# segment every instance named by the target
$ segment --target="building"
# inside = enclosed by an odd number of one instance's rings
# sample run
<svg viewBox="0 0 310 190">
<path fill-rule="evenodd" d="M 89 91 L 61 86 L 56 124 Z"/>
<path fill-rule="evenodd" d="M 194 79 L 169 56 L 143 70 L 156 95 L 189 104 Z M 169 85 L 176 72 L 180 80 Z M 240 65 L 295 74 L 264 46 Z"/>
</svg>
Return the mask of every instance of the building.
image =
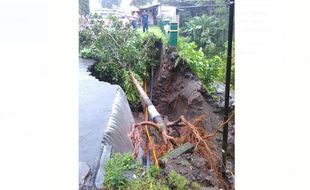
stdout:
<svg viewBox="0 0 310 190">
<path fill-rule="evenodd" d="M 170 21 L 179 23 L 179 9 L 178 11 L 177 7 L 163 4 L 159 3 L 155 3 L 143 6 L 142 6 L 138 9 L 140 9 L 140 16 L 144 10 L 145 11 L 146 11 L 149 16 L 149 25 L 156 25 L 158 20 L 159 19 L 166 20 L 170 20 Z"/>
</svg>

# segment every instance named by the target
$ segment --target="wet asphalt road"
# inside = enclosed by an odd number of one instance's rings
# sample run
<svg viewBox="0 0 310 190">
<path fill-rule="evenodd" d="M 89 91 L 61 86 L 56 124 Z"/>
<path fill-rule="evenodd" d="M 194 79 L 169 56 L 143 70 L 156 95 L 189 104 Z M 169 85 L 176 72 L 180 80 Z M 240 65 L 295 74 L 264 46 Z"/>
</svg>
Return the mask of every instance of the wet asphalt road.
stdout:
<svg viewBox="0 0 310 190">
<path fill-rule="evenodd" d="M 90 76 L 90 72 L 87 71 L 87 68 L 94 63 L 94 61 L 81 59 L 79 61 L 79 162 L 84 162 L 88 164 L 91 168 L 95 165 L 97 157 L 99 156 L 100 145 L 101 143 L 104 131 L 107 126 L 108 119 L 111 113 L 112 104 L 117 90 L 117 86 L 105 82 L 101 82 L 96 79 L 92 76 Z"/>
</svg>

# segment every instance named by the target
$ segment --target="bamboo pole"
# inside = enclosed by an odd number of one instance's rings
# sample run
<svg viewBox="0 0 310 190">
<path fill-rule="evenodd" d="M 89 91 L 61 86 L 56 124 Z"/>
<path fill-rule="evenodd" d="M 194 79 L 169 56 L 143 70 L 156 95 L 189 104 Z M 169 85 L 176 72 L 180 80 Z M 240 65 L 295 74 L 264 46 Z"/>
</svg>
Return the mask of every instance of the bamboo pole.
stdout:
<svg viewBox="0 0 310 190">
<path fill-rule="evenodd" d="M 144 102 L 147 108 L 149 114 L 151 118 L 158 126 L 161 132 L 165 143 L 167 143 L 167 140 L 173 138 L 169 136 L 168 137 L 166 126 L 163 119 L 156 109 L 154 105 L 152 103 L 147 94 L 146 94 L 141 86 L 134 76 L 133 72 L 129 69 L 129 71 L 132 81 L 137 89 L 141 98 Z"/>
</svg>

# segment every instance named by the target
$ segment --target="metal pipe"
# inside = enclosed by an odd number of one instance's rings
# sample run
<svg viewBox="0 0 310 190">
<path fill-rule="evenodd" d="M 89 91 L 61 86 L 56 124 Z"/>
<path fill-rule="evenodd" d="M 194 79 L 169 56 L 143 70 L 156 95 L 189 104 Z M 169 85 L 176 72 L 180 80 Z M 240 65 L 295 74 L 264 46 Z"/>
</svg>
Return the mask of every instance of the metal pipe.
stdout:
<svg viewBox="0 0 310 190">
<path fill-rule="evenodd" d="M 228 118 L 229 110 L 229 102 L 230 90 L 231 70 L 232 49 L 232 47 L 233 29 L 234 15 L 234 0 L 231 0 L 229 6 L 229 17 L 228 36 L 228 42 L 227 57 L 226 74 L 225 93 L 225 110 L 224 112 L 225 114 L 224 118 L 225 122 Z M 222 160 L 225 168 L 226 168 L 227 152 L 227 148 L 228 128 L 228 124 L 227 122 L 224 126 L 223 133 L 223 139 L 222 150 L 223 148 L 222 155 Z"/>
<path fill-rule="evenodd" d="M 146 94 L 141 86 L 134 76 L 133 72 L 130 70 L 129 70 L 132 81 L 137 89 L 141 99 L 143 100 L 145 104 L 149 114 L 151 118 L 157 125 L 160 129 L 164 142 L 167 143 L 168 141 L 169 135 L 168 137 L 166 126 L 163 119 L 156 109 L 154 105 L 152 103 L 147 94 Z"/>
</svg>

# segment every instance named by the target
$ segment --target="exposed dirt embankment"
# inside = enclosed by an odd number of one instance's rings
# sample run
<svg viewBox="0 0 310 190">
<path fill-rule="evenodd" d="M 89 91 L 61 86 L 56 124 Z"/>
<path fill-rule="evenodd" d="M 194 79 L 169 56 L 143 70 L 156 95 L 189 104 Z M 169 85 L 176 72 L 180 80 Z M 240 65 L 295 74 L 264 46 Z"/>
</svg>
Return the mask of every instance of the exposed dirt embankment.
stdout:
<svg viewBox="0 0 310 190">
<path fill-rule="evenodd" d="M 213 132 L 223 121 L 223 116 L 219 111 L 219 109 L 210 98 L 208 94 L 203 88 L 199 80 L 187 66 L 183 61 L 180 61 L 176 67 L 175 64 L 177 56 L 176 50 L 172 48 L 164 50 L 162 54 L 160 67 L 157 72 L 155 77 L 153 95 L 153 102 L 160 114 L 164 116 L 166 122 L 176 120 L 182 115 L 187 119 L 193 123 L 199 116 L 206 115 L 203 125 L 204 130 L 208 133 Z M 173 169 L 187 178 L 187 179 L 200 182 L 203 186 L 217 186 L 214 182 L 214 170 L 208 168 L 208 161 L 195 152 L 184 154 L 177 158 L 170 160 L 164 170 L 167 173 Z M 230 122 L 228 156 L 228 161 L 227 165 L 230 170 L 234 172 L 233 160 L 234 154 L 234 127 Z M 222 135 L 220 132 L 212 141 L 214 152 L 219 156 L 221 155 Z M 230 186 L 234 180 L 230 177 Z M 168 134 L 173 135 L 173 131 L 170 130 Z"/>
<path fill-rule="evenodd" d="M 153 102 L 156 107 L 161 114 L 167 116 L 169 121 L 178 119 L 182 114 L 191 121 L 197 117 L 203 115 L 207 115 L 207 120 L 206 118 L 205 125 L 209 132 L 213 129 L 217 127 L 223 120 L 222 114 L 214 113 L 214 108 L 208 103 L 203 95 L 204 91 L 199 80 L 197 78 L 186 65 L 182 62 L 175 67 L 175 61 L 177 54 L 174 49 L 167 49 L 163 55 L 161 65 L 156 77 L 154 88 L 154 92 L 153 96 L 154 98 Z"/>
<path fill-rule="evenodd" d="M 152 101 L 159 113 L 163 116 L 166 123 L 179 119 L 183 115 L 192 125 L 199 116 L 206 115 L 202 120 L 202 125 L 198 125 L 204 135 L 210 134 L 223 123 L 223 116 L 217 105 L 211 100 L 209 95 L 203 88 L 199 80 L 182 60 L 176 67 L 175 64 L 177 54 L 175 49 L 170 48 L 162 51 L 160 68 L 156 70 L 154 79 L 153 96 Z M 189 180 L 199 182 L 202 186 L 222 188 L 227 189 L 231 189 L 233 182 L 233 177 L 229 176 L 229 188 L 225 188 L 219 176 L 220 169 L 216 170 L 210 168 L 210 164 L 205 152 L 201 152 L 195 149 L 179 156 L 177 158 L 169 159 L 164 167 L 164 174 L 167 175 L 172 169 L 184 176 Z M 208 145 L 212 149 L 212 153 L 217 155 L 214 159 L 216 167 L 221 168 L 221 156 L 222 134 L 219 133 L 213 138 L 208 139 Z M 229 133 L 228 161 L 227 164 L 229 170 L 234 173 L 233 159 L 234 155 L 234 126 L 230 122 Z M 178 138 L 185 137 L 188 133 L 182 133 L 181 127 L 177 128 L 168 128 L 169 135 Z M 153 141 L 155 145 L 160 146 L 162 142 L 158 135 L 151 129 Z M 136 123 L 146 120 L 143 113 L 134 113 Z M 144 138 L 147 143 L 147 137 Z M 179 148 L 174 146 L 173 149 Z M 160 158 L 160 151 L 158 152 Z"/>
</svg>

